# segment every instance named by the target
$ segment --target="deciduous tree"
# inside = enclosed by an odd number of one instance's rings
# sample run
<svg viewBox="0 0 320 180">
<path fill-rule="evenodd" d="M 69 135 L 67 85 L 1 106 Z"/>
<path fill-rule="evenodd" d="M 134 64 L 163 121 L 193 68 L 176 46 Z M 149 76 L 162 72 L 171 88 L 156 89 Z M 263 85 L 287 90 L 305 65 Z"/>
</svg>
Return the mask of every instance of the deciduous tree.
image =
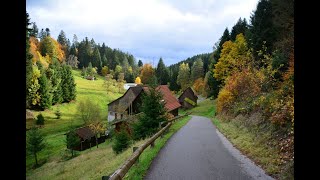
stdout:
<svg viewBox="0 0 320 180">
<path fill-rule="evenodd" d="M 191 84 L 190 77 L 190 69 L 188 64 L 182 63 L 181 65 L 180 63 L 179 69 L 179 73 L 177 79 L 177 84 L 181 86 L 181 90 L 183 91 L 191 85 L 190 82 Z"/>
</svg>

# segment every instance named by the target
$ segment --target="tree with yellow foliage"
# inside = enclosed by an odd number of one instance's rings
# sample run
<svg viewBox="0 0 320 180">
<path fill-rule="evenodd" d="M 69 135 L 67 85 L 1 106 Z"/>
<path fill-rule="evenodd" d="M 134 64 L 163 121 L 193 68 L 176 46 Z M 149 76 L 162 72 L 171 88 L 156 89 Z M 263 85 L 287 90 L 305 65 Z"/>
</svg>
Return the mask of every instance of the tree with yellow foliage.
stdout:
<svg viewBox="0 0 320 180">
<path fill-rule="evenodd" d="M 229 76 L 236 72 L 240 71 L 244 68 L 250 66 L 252 61 L 252 55 L 248 47 L 247 48 L 247 43 L 243 34 L 241 33 L 236 36 L 236 38 L 235 42 L 230 41 L 226 41 L 223 45 L 223 48 L 221 53 L 220 58 L 215 66 L 213 71 L 214 76 L 217 80 L 221 80 L 224 83 Z"/>
<path fill-rule="evenodd" d="M 152 66 L 153 65 L 146 63 L 148 64 L 144 64 L 141 70 L 141 74 L 140 75 L 142 83 L 147 84 L 149 83 L 149 80 L 150 82 L 153 76 L 154 76 L 155 72 Z"/>
<path fill-rule="evenodd" d="M 135 80 L 136 85 L 137 84 L 141 84 L 141 78 L 138 76 Z"/>
</svg>

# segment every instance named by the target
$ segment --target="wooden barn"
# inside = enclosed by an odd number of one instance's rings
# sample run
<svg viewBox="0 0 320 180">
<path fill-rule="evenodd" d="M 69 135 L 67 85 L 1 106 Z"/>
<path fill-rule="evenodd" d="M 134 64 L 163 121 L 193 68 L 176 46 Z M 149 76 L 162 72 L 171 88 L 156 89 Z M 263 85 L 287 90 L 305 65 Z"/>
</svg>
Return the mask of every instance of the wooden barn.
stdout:
<svg viewBox="0 0 320 180">
<path fill-rule="evenodd" d="M 147 86 L 142 86 L 138 85 L 140 86 L 130 87 L 124 95 L 108 104 L 108 121 L 113 125 L 115 125 L 115 130 L 118 131 L 120 130 L 120 126 L 124 125 L 128 130 L 129 133 L 131 133 L 131 130 L 129 130 L 129 122 L 137 120 L 137 116 L 140 112 L 139 107 L 141 106 L 142 100 L 141 98 L 143 93 L 147 93 L 149 89 Z M 182 106 L 181 105 L 175 96 L 172 94 L 167 85 L 161 85 L 156 88 L 156 90 L 161 92 L 163 96 L 163 101 L 165 101 L 165 107 L 167 112 L 172 114 L 177 117 L 178 113 L 178 109 Z"/>
<path fill-rule="evenodd" d="M 140 112 L 139 109 L 141 102 L 142 92 L 148 87 L 140 86 L 133 86 L 135 87 L 130 87 L 125 93 L 124 95 L 113 101 L 108 104 L 108 120 L 109 122 L 114 120 L 126 118 L 131 115 L 136 114 Z"/>
<path fill-rule="evenodd" d="M 71 149 L 75 150 L 80 151 L 93 147 L 92 146 L 97 146 L 95 135 L 94 133 L 89 127 L 85 126 L 86 127 L 82 127 L 75 130 L 77 135 L 80 139 L 80 144 Z M 98 144 L 105 142 L 106 137 L 104 134 L 97 139 L 98 140 Z M 67 135 L 68 137 L 68 133 L 64 135 Z M 68 148 L 70 149 L 69 146 Z"/>
<path fill-rule="evenodd" d="M 198 96 L 197 95 L 190 86 L 189 88 L 188 86 L 188 88 L 184 90 L 182 94 L 180 95 L 178 99 L 179 99 L 179 103 L 181 104 L 183 108 L 188 109 L 192 108 L 197 105 Z"/>
</svg>

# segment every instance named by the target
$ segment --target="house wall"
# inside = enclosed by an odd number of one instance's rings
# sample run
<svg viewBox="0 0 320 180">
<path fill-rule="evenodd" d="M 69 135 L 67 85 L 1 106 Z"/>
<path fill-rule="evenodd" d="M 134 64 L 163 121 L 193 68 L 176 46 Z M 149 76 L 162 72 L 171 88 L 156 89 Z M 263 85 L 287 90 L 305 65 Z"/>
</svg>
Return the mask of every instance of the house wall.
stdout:
<svg viewBox="0 0 320 180">
<path fill-rule="evenodd" d="M 169 112 L 170 113 L 174 115 L 174 116 L 178 116 L 178 109 L 180 108 L 177 108 Z"/>
<path fill-rule="evenodd" d="M 114 120 L 115 118 L 115 113 L 111 111 L 111 113 L 109 110 L 108 115 L 108 122 L 110 122 Z"/>
<path fill-rule="evenodd" d="M 193 91 L 189 88 L 187 89 L 186 89 L 184 93 L 179 97 L 179 101 L 183 108 L 192 108 L 193 106 L 188 103 L 184 102 L 184 100 L 186 97 L 190 99 L 196 103 L 197 105 L 197 101 L 198 97 L 194 95 Z"/>
<path fill-rule="evenodd" d="M 72 149 L 78 151 L 86 150 L 86 149 L 90 148 L 90 144 L 91 142 L 91 147 L 97 146 L 96 145 L 96 141 L 95 137 L 93 137 L 89 140 L 85 140 L 87 141 L 82 142 L 82 150 L 81 147 L 81 141 L 83 141 L 83 139 L 81 139 L 80 143 L 76 146 L 73 148 L 69 148 L 68 146 L 68 149 Z M 100 136 L 98 139 L 98 144 L 105 142 L 106 136 Z"/>
<path fill-rule="evenodd" d="M 194 107 L 194 106 L 185 101 L 184 101 L 182 105 L 183 105 L 184 108 L 189 109 Z"/>
</svg>

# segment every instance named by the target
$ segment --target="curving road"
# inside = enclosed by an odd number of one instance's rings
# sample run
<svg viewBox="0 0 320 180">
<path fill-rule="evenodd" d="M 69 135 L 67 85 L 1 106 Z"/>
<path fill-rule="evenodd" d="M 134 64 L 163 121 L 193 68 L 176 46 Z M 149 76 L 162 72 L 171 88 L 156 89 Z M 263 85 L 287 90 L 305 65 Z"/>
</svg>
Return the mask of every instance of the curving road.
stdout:
<svg viewBox="0 0 320 180">
<path fill-rule="evenodd" d="M 192 116 L 192 119 L 182 128 L 170 138 L 153 161 L 145 177 L 146 180 L 197 180 L 210 180 L 240 180 L 263 179 L 272 179 L 271 177 L 266 175 L 262 169 L 256 166 L 252 162 L 233 147 L 223 135 L 216 130 L 210 119 L 200 116 Z"/>
</svg>

